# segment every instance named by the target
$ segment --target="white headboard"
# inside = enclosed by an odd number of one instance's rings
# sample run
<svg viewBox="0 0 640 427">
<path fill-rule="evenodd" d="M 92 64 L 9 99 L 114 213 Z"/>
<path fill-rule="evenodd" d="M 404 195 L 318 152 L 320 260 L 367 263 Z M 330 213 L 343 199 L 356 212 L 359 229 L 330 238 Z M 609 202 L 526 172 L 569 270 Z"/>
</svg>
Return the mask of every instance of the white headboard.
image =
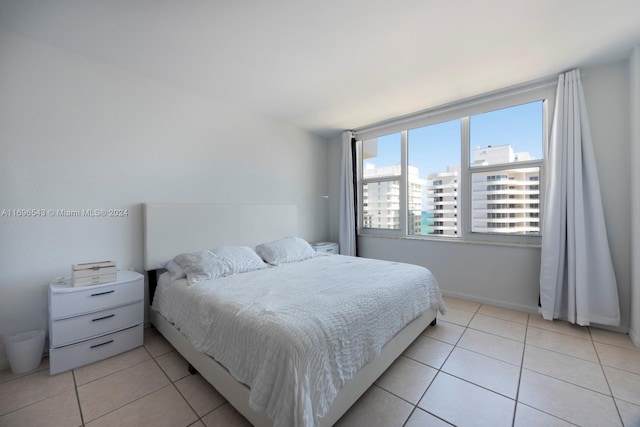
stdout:
<svg viewBox="0 0 640 427">
<path fill-rule="evenodd" d="M 205 249 L 211 249 L 225 245 L 243 245 L 254 247 L 258 244 L 287 236 L 298 234 L 297 221 L 297 207 L 292 205 L 226 205 L 204 204 L 165 204 L 145 203 L 143 207 L 144 229 L 144 263 L 146 271 L 162 268 L 161 264 L 181 253 Z"/>
</svg>

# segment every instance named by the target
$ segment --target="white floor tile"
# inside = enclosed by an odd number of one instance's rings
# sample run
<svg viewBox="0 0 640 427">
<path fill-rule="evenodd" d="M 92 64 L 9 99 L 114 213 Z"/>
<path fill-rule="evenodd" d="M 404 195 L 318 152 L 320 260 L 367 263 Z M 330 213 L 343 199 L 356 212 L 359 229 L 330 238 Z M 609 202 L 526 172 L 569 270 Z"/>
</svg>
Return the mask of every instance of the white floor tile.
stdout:
<svg viewBox="0 0 640 427">
<path fill-rule="evenodd" d="M 210 384 L 199 374 L 194 375 L 190 375 L 174 383 L 176 387 L 199 416 L 202 416 L 222 405 L 227 400 Z"/>
<path fill-rule="evenodd" d="M 640 406 L 630 403 L 622 401 L 616 399 L 616 403 L 625 427 L 636 427 L 640 426 Z"/>
<path fill-rule="evenodd" d="M 100 379 L 78 387 L 78 395 L 84 420 L 88 422 L 130 403 L 167 385 L 170 381 L 153 359 L 107 376 Z"/>
<path fill-rule="evenodd" d="M 533 346 L 527 345 L 525 349 L 525 354 L 523 363 L 523 367 L 536 372 L 559 379 L 605 394 L 609 395 L 610 393 L 601 365 L 596 363 Z"/>
<path fill-rule="evenodd" d="M 454 347 L 452 345 L 424 336 L 419 336 L 409 348 L 404 353 L 405 356 L 430 366 L 436 369 L 440 368 Z"/>
<path fill-rule="evenodd" d="M 439 315 L 438 318 L 447 322 L 455 324 L 466 327 L 474 316 L 474 312 L 457 309 L 455 308 L 447 307 L 445 315 Z"/>
<path fill-rule="evenodd" d="M 523 324 L 505 320 L 481 314 L 476 314 L 468 326 L 471 328 L 517 341 L 524 342 L 527 326 Z"/>
<path fill-rule="evenodd" d="M 558 418 L 535 409 L 521 403 L 518 403 L 516 407 L 516 411 L 514 427 L 569 427 L 574 425 Z"/>
<path fill-rule="evenodd" d="M 589 426 L 640 426 L 640 349 L 634 346 L 627 335 L 600 329 L 579 327 L 560 321 L 544 321 L 541 317 L 453 298 L 445 298 L 449 309 L 448 316 L 438 318 L 437 326 L 427 329 L 340 420 L 340 426 L 390 426 L 419 427 L 468 426 L 562 427 L 570 425 Z M 0 426 L 79 426 L 81 413 L 87 426 L 120 424 L 137 425 L 178 425 L 188 427 L 249 426 L 248 422 L 209 384 L 199 375 L 186 375 L 186 363 L 157 331 L 149 327 L 145 332 L 145 347 L 69 372 L 53 376 L 48 375 L 48 359 L 34 372 L 14 376 L 7 370 L 0 372 Z"/>
<path fill-rule="evenodd" d="M 533 326 L 538 328 L 573 336 L 585 339 L 590 339 L 590 336 L 588 327 L 579 326 L 565 321 L 555 320 L 552 321 L 543 319 L 540 314 L 529 314 L 529 326 Z"/>
<path fill-rule="evenodd" d="M 436 377 L 418 406 L 442 419 L 459 427 L 472 426 L 503 427 L 509 427 L 512 423 L 515 405 L 515 401 L 470 383 L 441 372 Z"/>
<path fill-rule="evenodd" d="M 603 368 L 614 396 L 617 399 L 626 401 L 640 406 L 640 375 L 610 367 L 604 366 Z"/>
<path fill-rule="evenodd" d="M 478 314 L 486 315 L 526 325 L 528 322 L 528 313 L 513 310 L 495 306 L 483 304 L 478 311 Z"/>
<path fill-rule="evenodd" d="M 501 337 L 491 334 L 471 329 L 467 329 L 458 343 L 458 347 L 486 355 L 508 363 L 520 366 L 522 362 L 524 344 L 520 342 Z"/>
<path fill-rule="evenodd" d="M 73 371 L 76 383 L 76 385 L 82 385 L 116 372 L 147 361 L 152 359 L 145 348 L 142 346 L 137 348 L 98 362 L 93 363 L 89 365 L 74 369 Z"/>
<path fill-rule="evenodd" d="M 585 338 L 581 338 L 535 327 L 529 326 L 527 330 L 526 343 L 532 345 L 549 350 L 584 359 L 593 362 L 598 362 L 598 358 L 596 354 L 595 349 L 590 337 Z"/>
<path fill-rule="evenodd" d="M 173 385 L 168 385 L 154 392 L 86 424 L 86 427 L 110 427 L 118 425 L 127 426 L 146 426 L 162 427 L 185 426 L 197 421 L 198 417 L 183 398 L 180 395 Z"/>
<path fill-rule="evenodd" d="M 202 418 L 202 422 L 208 427 L 224 427 L 228 426 L 233 427 L 251 427 L 251 424 L 227 402 L 204 417 Z"/>
<path fill-rule="evenodd" d="M 395 395 L 415 405 L 422 396 L 438 371 L 426 365 L 404 356 L 400 356 L 376 382 L 377 385 Z"/>
<path fill-rule="evenodd" d="M 523 368 L 518 399 L 522 403 L 567 421 L 586 427 L 621 426 L 621 422 L 612 397 L 608 396 L 553 378 L 531 371 Z"/>
<path fill-rule="evenodd" d="M 27 406 L 66 391 L 73 390 L 74 386 L 73 377 L 70 371 L 51 376 L 47 370 L 37 372 L 0 384 L 0 415 L 2 415 Z"/>
<path fill-rule="evenodd" d="M 620 333 L 598 328 L 591 327 L 590 331 L 593 341 L 620 347 L 626 348 L 631 350 L 640 351 L 640 347 L 635 346 L 628 334 Z"/>
<path fill-rule="evenodd" d="M 515 400 L 517 392 L 520 373 L 520 367 L 516 365 L 510 364 L 491 357 L 460 348 L 455 348 L 442 368 L 442 371 Z"/>
<path fill-rule="evenodd" d="M 601 362 L 604 365 L 613 367 L 633 373 L 640 374 L 640 352 L 597 342 L 594 344 Z"/>
<path fill-rule="evenodd" d="M 75 391 L 70 390 L 51 397 L 2 416 L 0 416 L 0 426 L 5 427 L 39 427 L 62 426 L 80 426 L 81 422 L 80 413 Z"/>
<path fill-rule="evenodd" d="M 376 386 L 372 386 L 347 412 L 336 424 L 336 427 L 400 427 L 404 425 L 413 410 L 414 406 Z"/>
<path fill-rule="evenodd" d="M 404 427 L 449 427 L 452 425 L 448 423 L 419 408 L 416 408 L 405 425 Z"/>
<path fill-rule="evenodd" d="M 456 345 L 459 340 L 464 332 L 465 331 L 465 327 L 451 323 L 445 321 L 438 317 L 436 325 L 432 327 L 428 327 L 422 335 L 439 340 L 447 343 L 452 345 Z"/>
<path fill-rule="evenodd" d="M 190 375 L 188 368 L 188 363 L 177 351 L 173 351 L 157 357 L 156 360 L 159 365 L 172 382 L 173 382 Z"/>
</svg>

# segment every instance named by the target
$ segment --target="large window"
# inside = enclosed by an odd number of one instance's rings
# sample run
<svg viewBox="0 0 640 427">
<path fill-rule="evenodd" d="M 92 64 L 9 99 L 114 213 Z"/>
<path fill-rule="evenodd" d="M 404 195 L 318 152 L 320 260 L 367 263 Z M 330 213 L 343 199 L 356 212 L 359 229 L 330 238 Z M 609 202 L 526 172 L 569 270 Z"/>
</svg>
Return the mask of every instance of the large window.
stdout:
<svg viewBox="0 0 640 427">
<path fill-rule="evenodd" d="M 460 178 L 461 128 L 461 119 L 450 121 L 408 130 L 407 134 L 408 154 L 408 177 L 409 195 L 414 197 L 409 198 L 409 235 L 439 235 L 458 236 L 457 216 L 458 212 L 458 182 Z M 412 226 L 412 218 L 419 218 L 419 226 Z"/>
<path fill-rule="evenodd" d="M 400 230 L 400 218 L 401 214 L 400 201 L 401 200 L 399 179 L 402 173 L 400 164 L 401 156 L 401 134 L 397 133 L 363 141 L 361 146 L 362 164 L 362 227 L 372 229 L 385 229 Z"/>
<path fill-rule="evenodd" d="M 544 102 L 540 100 L 472 116 L 469 119 L 469 145 L 472 192 L 472 232 L 536 235 L 540 234 L 539 215 L 539 181 L 543 158 Z"/>
<path fill-rule="evenodd" d="M 546 139 L 548 133 L 546 116 L 553 93 L 552 85 L 545 84 L 538 87 L 493 96 L 489 99 L 461 104 L 420 114 L 370 130 L 355 131 L 359 138 L 359 169 L 360 233 L 367 234 L 410 236 L 430 236 L 438 238 L 516 242 L 531 242 L 539 240 Z"/>
</svg>

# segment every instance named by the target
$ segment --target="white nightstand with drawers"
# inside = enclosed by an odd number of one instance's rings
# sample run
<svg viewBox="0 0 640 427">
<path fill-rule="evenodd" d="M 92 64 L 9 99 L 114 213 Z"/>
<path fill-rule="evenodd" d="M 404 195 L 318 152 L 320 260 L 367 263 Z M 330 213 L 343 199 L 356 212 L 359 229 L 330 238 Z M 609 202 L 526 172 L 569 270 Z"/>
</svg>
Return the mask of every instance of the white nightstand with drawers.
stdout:
<svg viewBox="0 0 640 427">
<path fill-rule="evenodd" d="M 317 252 L 333 254 L 339 254 L 339 244 L 334 242 L 316 242 L 310 244 L 315 251 Z"/>
<path fill-rule="evenodd" d="M 137 347 L 143 345 L 144 297 L 144 276 L 134 271 L 117 271 L 117 281 L 96 285 L 73 287 L 69 281 L 62 283 L 53 283 L 49 285 L 49 308 L 50 374 L 55 374 L 98 361 Z"/>
</svg>

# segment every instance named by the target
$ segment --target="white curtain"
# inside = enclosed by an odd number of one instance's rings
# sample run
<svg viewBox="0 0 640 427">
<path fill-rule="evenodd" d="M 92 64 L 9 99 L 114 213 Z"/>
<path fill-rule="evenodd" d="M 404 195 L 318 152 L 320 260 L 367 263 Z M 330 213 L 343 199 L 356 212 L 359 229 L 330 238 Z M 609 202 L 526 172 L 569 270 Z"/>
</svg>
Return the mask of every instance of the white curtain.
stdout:
<svg viewBox="0 0 640 427">
<path fill-rule="evenodd" d="M 354 206 L 353 169 L 352 144 L 353 133 L 345 130 L 342 134 L 342 154 L 341 167 L 340 190 L 339 225 L 339 245 L 341 254 L 355 256 L 356 254 L 356 239 L 355 210 Z"/>
<path fill-rule="evenodd" d="M 549 149 L 546 201 L 543 218 L 540 284 L 540 311 L 545 319 L 563 319 L 581 325 L 593 323 L 605 325 L 620 325 L 620 316 L 618 294 L 605 225 L 593 147 L 579 70 L 573 70 L 559 76 Z"/>
</svg>

